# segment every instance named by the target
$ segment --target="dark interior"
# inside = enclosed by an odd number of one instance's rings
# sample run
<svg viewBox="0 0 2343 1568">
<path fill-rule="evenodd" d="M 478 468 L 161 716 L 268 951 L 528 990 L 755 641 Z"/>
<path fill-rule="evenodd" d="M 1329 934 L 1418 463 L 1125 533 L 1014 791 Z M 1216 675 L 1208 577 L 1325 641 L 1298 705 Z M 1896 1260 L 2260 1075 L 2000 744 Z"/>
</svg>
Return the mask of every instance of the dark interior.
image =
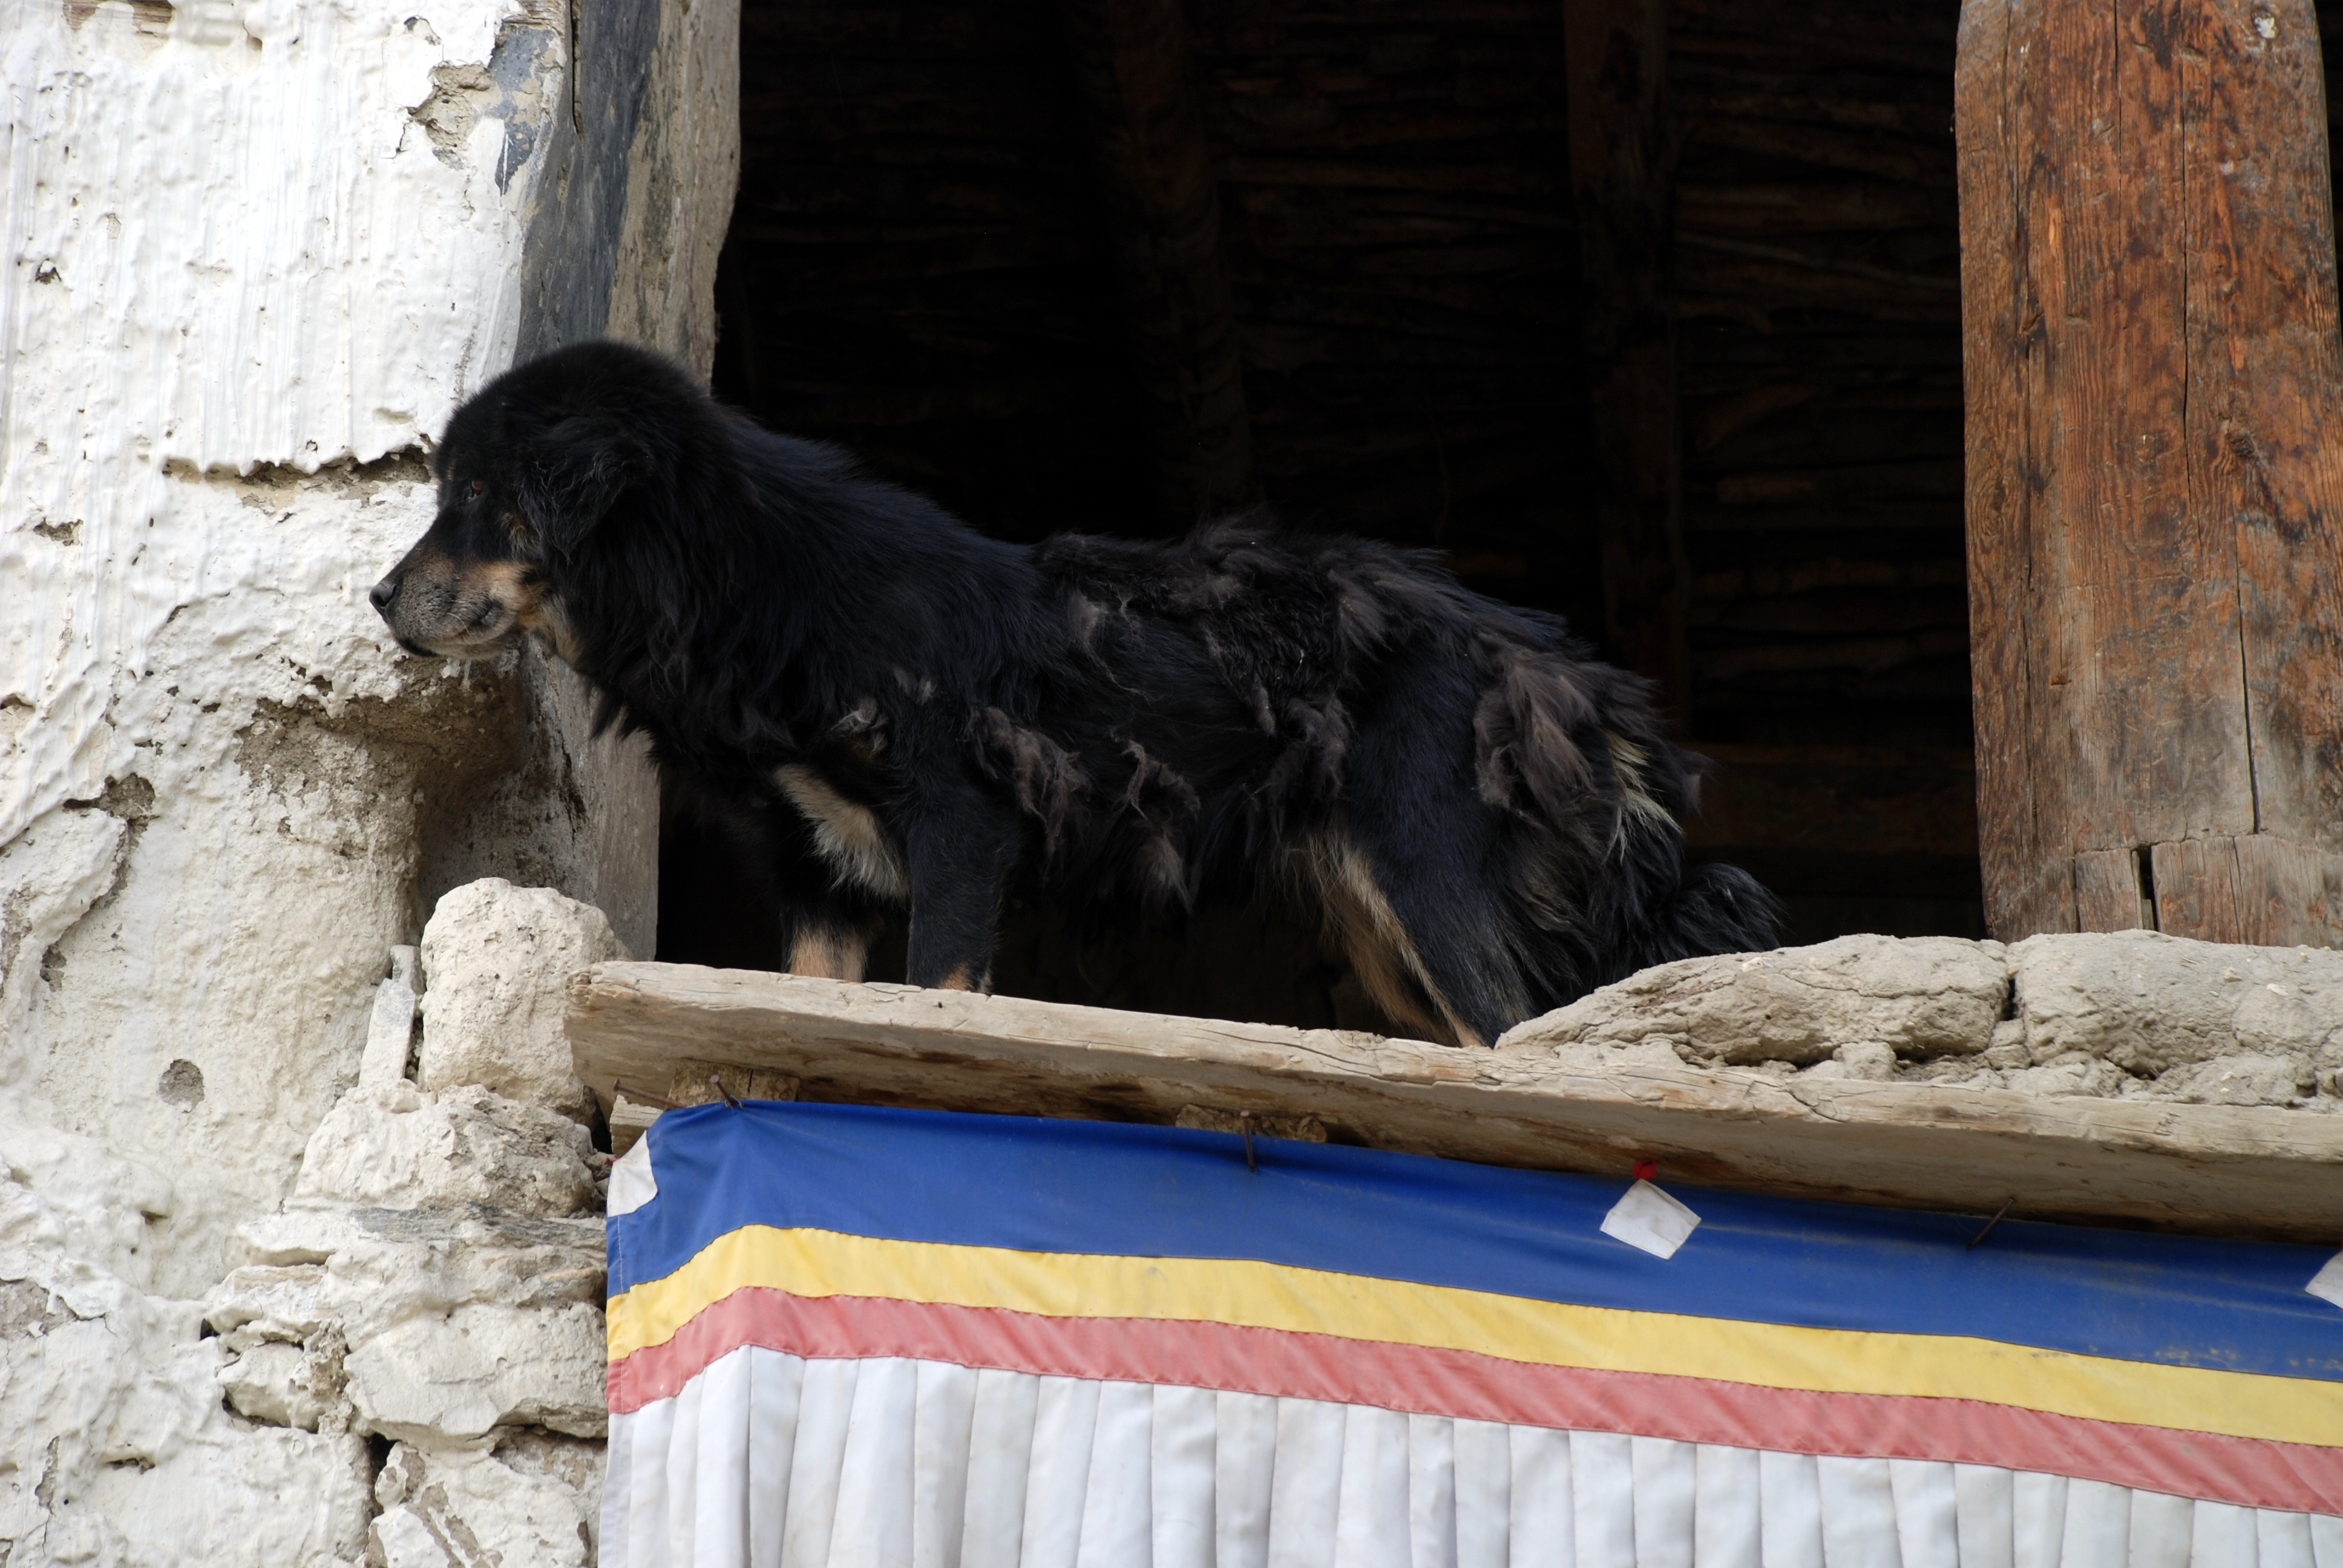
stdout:
<svg viewBox="0 0 2343 1568">
<path fill-rule="evenodd" d="M 1962 525 L 1962 432 L 1951 0 L 1886 0 L 1859 7 L 1768 0 L 1674 0 L 1666 66 L 1677 183 L 1664 269 L 1679 322 L 1679 442 L 1690 600 L 1682 736 L 1715 760 L 1695 852 L 1738 860 L 1785 897 L 1799 943 L 1852 931 L 1980 936 Z M 1272 0 L 1188 0 L 1186 17 L 1237 317 L 1258 489 L 1282 518 L 1435 549 L 1476 590 L 1557 611 L 1604 646 L 1595 454 L 1561 6 L 1551 0 L 1363 0 L 1337 8 Z M 1131 348 L 1083 108 L 1054 0 L 879 0 L 853 6 L 747 0 L 742 25 L 742 185 L 719 278 L 718 393 L 779 429 L 835 439 L 998 537 L 1159 530 Z M 1311 932 L 1214 910 L 1178 930 L 1070 932 L 1050 910 L 1015 910 L 996 978 L 999 990 L 1071 1000 L 1313 1024 L 1375 1022 Z M 671 815 L 662 848 L 661 958 L 771 968 L 775 937 L 719 845 Z"/>
</svg>

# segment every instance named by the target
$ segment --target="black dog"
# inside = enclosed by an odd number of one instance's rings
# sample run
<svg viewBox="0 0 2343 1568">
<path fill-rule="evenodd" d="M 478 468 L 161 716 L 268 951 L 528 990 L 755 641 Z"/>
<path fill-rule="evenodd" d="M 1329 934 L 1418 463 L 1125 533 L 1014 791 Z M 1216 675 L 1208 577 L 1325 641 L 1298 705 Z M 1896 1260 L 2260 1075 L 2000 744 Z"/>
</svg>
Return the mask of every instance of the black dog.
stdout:
<svg viewBox="0 0 2343 1568">
<path fill-rule="evenodd" d="M 1679 821 L 1694 802 L 1694 759 L 1670 745 L 1637 678 L 1591 661 L 1558 620 L 1469 594 L 1421 554 L 1241 521 L 1214 524 L 1175 544 L 1066 535 L 1031 549 L 987 540 L 924 499 L 864 476 L 836 448 L 770 434 L 710 400 L 674 366 L 641 350 L 597 343 L 559 351 L 501 377 L 457 412 L 435 457 L 440 508 L 427 534 L 373 590 L 373 601 L 410 651 L 478 658 L 534 632 L 599 687 L 605 718 L 648 731 L 669 781 L 689 786 L 756 838 L 791 936 L 791 969 L 853 980 L 881 922 L 909 909 L 908 979 L 920 986 L 985 987 L 1003 895 L 1020 880 L 1054 898 L 1185 907 L 1209 881 L 1314 905 L 1386 1013 L 1430 1037 L 1474 1043 L 1645 964 L 1775 944 L 1777 904 L 1744 871 L 1683 866 Z"/>
</svg>

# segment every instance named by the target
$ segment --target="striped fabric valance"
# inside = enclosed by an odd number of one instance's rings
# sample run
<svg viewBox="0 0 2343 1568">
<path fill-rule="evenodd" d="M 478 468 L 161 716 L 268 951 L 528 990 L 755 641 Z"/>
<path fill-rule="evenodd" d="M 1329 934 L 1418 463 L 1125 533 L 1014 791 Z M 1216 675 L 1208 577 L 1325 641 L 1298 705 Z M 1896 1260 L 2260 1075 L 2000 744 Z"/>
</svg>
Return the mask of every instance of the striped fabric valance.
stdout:
<svg viewBox="0 0 2343 1568">
<path fill-rule="evenodd" d="M 602 1553 L 606 1564 L 937 1564 L 937 1568 L 1554 1564 L 1560 1568 L 2109 1568 L 2150 1564 L 2343 1568 L 2343 1312 L 2303 1292 L 2325 1252 L 2006 1221 L 1974 1250 L 1975 1220 L 1685 1190 L 1701 1226 L 1664 1261 L 1601 1233 L 1626 1183 L 1262 1140 L 1252 1170 L 1236 1136 L 1168 1129 L 820 1106 L 753 1104 L 669 1113 L 613 1172 L 610 1237 L 611 1447 Z"/>
</svg>

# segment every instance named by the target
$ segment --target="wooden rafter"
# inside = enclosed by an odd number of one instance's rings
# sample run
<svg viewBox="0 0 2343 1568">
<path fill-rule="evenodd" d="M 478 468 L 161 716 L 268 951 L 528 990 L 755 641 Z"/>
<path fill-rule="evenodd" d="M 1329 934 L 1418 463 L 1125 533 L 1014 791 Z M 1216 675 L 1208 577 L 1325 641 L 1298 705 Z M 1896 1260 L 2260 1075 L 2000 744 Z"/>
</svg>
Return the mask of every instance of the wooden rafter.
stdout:
<svg viewBox="0 0 2343 1568">
<path fill-rule="evenodd" d="M 1606 628 L 1622 658 L 1659 685 L 1663 701 L 1680 711 L 1685 696 L 1684 619 L 1688 577 L 1681 526 L 1675 324 L 1668 281 L 1674 159 L 1665 87 L 1666 7 L 1663 0 L 1565 0 L 1571 163 L 1583 267 L 1586 351 L 1597 456 L 1605 480 L 1601 531 Z"/>
<path fill-rule="evenodd" d="M 1180 527 L 1253 498 L 1252 460 L 1237 328 L 1229 280 L 1220 255 L 1218 196 L 1194 84 L 1186 25 L 1177 0 L 1061 0 L 1074 69 L 1088 115 L 1130 332 L 1161 519 Z"/>
</svg>

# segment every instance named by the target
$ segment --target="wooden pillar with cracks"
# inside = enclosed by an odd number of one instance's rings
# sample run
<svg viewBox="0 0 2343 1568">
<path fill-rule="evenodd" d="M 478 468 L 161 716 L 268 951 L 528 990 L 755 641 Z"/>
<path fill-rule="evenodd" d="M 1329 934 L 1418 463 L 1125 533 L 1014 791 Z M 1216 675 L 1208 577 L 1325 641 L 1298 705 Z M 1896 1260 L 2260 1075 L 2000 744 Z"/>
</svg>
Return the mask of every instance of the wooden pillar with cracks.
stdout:
<svg viewBox="0 0 2343 1568">
<path fill-rule="evenodd" d="M 1967 0 L 1960 27 L 1956 92 L 1963 265 L 1968 544 L 1980 838 L 1987 920 L 1996 937 L 2141 927 L 2217 941 L 2329 945 L 2343 941 L 2343 383 L 2320 45 L 2310 0 Z"/>
</svg>

